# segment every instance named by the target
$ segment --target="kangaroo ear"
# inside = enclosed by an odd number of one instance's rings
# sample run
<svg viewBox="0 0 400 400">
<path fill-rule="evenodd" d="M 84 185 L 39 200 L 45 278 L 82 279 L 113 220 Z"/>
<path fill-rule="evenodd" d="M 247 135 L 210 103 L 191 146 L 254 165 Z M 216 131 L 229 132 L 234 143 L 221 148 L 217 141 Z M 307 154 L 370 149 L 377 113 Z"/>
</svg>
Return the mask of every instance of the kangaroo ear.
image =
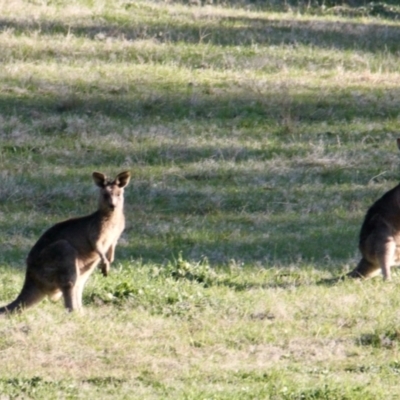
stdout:
<svg viewBox="0 0 400 400">
<path fill-rule="evenodd" d="M 104 186 L 105 188 L 106 181 L 106 177 L 104 174 L 97 172 L 93 172 L 92 175 L 94 181 L 96 185 L 103 188 Z"/>
<path fill-rule="evenodd" d="M 130 178 L 131 175 L 129 171 L 125 171 L 118 174 L 115 180 L 115 183 L 121 188 L 123 188 L 129 184 Z"/>
</svg>

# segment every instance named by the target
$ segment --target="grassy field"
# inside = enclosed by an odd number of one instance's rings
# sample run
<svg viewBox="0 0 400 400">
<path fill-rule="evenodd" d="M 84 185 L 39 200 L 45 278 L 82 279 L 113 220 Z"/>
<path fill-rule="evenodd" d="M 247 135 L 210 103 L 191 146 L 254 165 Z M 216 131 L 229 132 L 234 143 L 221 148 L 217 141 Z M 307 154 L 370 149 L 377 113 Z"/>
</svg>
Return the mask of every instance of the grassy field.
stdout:
<svg viewBox="0 0 400 400">
<path fill-rule="evenodd" d="M 95 170 L 112 175 L 129 168 L 134 176 L 126 191 L 127 228 L 119 244 L 109 278 L 94 272 L 84 293 L 85 315 L 66 314 L 61 303 L 44 302 L 22 315 L 0 320 L 0 399 L 180 399 L 371 400 L 400 398 L 400 275 L 387 284 L 379 278 L 362 282 L 346 281 L 335 284 L 325 282 L 352 269 L 358 260 L 358 233 L 367 207 L 400 180 L 400 160 L 395 141 L 400 134 L 400 22 L 353 9 L 268 11 L 251 6 L 189 5 L 174 1 L 28 0 L 0 0 L 0 305 L 14 299 L 22 286 L 26 255 L 41 233 L 59 220 L 92 212 L 97 205 L 96 190 L 90 175 Z"/>
</svg>

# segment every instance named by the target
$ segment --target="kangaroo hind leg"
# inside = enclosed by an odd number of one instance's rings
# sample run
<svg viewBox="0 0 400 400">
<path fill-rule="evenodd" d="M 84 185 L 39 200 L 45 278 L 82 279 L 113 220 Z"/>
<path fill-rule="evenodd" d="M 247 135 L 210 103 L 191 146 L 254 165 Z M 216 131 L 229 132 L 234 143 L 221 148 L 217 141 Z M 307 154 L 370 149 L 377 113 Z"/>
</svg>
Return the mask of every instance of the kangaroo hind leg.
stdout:
<svg viewBox="0 0 400 400">
<path fill-rule="evenodd" d="M 79 273 L 77 266 L 77 261 L 78 255 L 76 250 L 65 240 L 61 240 L 52 244 L 45 249 L 41 255 L 43 261 L 42 268 L 47 282 L 51 288 L 51 296 L 56 298 L 60 295 L 57 292 L 61 291 L 64 298 L 65 307 L 70 311 L 78 309 L 79 307 L 76 294 L 76 285 Z"/>
<path fill-rule="evenodd" d="M 395 263 L 396 251 L 396 244 L 394 240 L 388 238 L 382 245 L 377 255 L 381 269 L 384 280 L 391 280 L 391 266 Z"/>
<path fill-rule="evenodd" d="M 64 299 L 65 308 L 69 311 L 79 310 L 80 304 L 78 300 L 77 293 L 78 285 L 77 285 L 79 273 L 76 263 L 76 258 L 74 254 L 70 254 L 63 262 L 58 265 L 58 269 L 57 282 L 60 289 L 63 295 Z"/>
</svg>

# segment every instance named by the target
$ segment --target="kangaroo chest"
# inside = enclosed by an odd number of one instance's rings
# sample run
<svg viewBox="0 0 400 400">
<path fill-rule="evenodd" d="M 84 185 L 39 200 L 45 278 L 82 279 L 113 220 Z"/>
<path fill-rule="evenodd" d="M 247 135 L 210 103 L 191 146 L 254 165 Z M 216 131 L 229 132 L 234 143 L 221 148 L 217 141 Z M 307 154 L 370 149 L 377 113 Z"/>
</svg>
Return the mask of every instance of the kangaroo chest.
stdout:
<svg viewBox="0 0 400 400">
<path fill-rule="evenodd" d="M 108 223 L 103 225 L 100 230 L 98 239 L 97 240 L 97 244 L 101 244 L 102 247 L 109 247 L 116 242 L 119 238 L 124 228 L 124 221 L 109 221 Z"/>
</svg>

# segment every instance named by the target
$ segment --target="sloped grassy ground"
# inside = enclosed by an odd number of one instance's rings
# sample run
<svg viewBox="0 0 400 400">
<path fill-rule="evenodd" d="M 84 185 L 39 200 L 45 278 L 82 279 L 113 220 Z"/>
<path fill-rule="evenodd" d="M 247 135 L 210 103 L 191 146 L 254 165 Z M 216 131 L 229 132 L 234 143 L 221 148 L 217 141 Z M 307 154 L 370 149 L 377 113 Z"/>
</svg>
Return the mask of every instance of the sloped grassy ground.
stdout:
<svg viewBox="0 0 400 400">
<path fill-rule="evenodd" d="M 399 158 L 395 143 L 399 130 L 400 77 L 398 59 L 400 33 L 398 21 L 361 13 L 351 18 L 345 13 L 275 13 L 250 7 L 192 6 L 174 2 L 132 1 L 0 1 L 0 236 L 0 298 L 2 305 L 14 298 L 22 286 L 25 256 L 41 232 L 61 219 L 90 213 L 96 208 L 96 191 L 90 176 L 94 169 L 112 175 L 129 168 L 134 176 L 126 192 L 127 229 L 121 239 L 111 276 L 106 279 L 97 273 L 90 279 L 84 294 L 85 316 L 66 315 L 61 304 L 43 303 L 21 316 L 0 320 L 0 391 L 5 398 L 67 398 L 300 399 L 396 399 L 399 384 L 398 277 L 391 284 L 380 281 L 331 283 L 327 281 L 353 268 L 358 259 L 357 236 L 367 206 L 399 181 Z"/>
</svg>

